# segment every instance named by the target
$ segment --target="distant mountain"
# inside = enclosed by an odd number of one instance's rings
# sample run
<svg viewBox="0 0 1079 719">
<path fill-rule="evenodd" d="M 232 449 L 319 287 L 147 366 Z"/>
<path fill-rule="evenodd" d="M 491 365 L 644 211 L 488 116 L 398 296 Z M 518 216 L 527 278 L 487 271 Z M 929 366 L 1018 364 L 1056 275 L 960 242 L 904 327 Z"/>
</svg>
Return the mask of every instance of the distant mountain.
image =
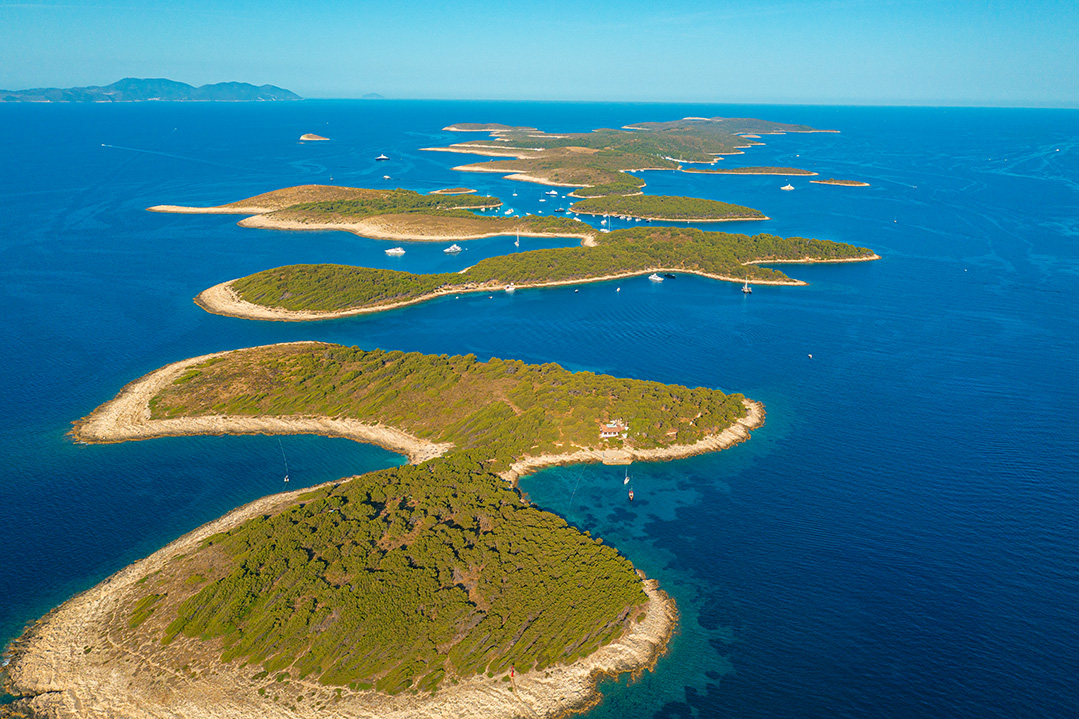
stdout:
<svg viewBox="0 0 1079 719">
<path fill-rule="evenodd" d="M 150 79 L 126 78 L 109 85 L 68 88 L 39 88 L 16 91 L 0 90 L 0 101 L 13 102 L 132 102 L 155 101 L 230 102 L 302 100 L 300 96 L 282 88 L 271 85 L 256 86 L 248 83 L 228 82 L 209 84 L 198 87 L 167 79 Z"/>
<path fill-rule="evenodd" d="M 372 92 L 373 93 L 368 93 L 361 96 L 361 99 L 374 99 L 378 100 L 385 99 L 385 97 L 378 93 Z"/>
</svg>

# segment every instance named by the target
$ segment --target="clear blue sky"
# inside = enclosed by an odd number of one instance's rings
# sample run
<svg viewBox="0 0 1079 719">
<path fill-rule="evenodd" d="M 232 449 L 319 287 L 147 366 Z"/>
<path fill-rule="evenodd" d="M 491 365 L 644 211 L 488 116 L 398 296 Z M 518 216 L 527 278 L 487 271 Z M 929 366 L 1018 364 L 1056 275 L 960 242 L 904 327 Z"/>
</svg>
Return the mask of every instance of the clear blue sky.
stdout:
<svg viewBox="0 0 1079 719">
<path fill-rule="evenodd" d="M 165 77 L 195 84 L 231 80 L 275 84 L 312 98 L 350 98 L 374 91 L 393 98 L 588 100 L 1042 106 L 1079 107 L 1079 0 L 766 0 L 762 1 L 614 0 L 563 2 L 392 1 L 173 0 L 169 3 L 0 0 L 0 89 L 105 84 L 124 77 Z"/>
</svg>

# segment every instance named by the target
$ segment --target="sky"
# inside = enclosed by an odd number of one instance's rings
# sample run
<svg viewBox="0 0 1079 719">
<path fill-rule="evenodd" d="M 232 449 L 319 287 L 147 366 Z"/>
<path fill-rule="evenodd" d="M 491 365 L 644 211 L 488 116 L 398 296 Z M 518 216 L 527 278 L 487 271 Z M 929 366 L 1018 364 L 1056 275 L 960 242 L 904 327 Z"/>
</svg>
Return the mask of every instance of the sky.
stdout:
<svg viewBox="0 0 1079 719">
<path fill-rule="evenodd" d="M 104 85 L 124 77 L 165 77 L 197 85 L 230 80 L 282 86 L 308 98 L 353 98 L 374 92 L 392 98 L 892 105 L 958 105 L 1079 108 L 1079 3 L 1075 0 L 711 0 L 595 0 L 499 3 L 473 0 L 337 0 L 302 2 L 275 0 L 199 0 L 88 2 L 80 0 L 0 1 L 0 89 Z"/>
</svg>

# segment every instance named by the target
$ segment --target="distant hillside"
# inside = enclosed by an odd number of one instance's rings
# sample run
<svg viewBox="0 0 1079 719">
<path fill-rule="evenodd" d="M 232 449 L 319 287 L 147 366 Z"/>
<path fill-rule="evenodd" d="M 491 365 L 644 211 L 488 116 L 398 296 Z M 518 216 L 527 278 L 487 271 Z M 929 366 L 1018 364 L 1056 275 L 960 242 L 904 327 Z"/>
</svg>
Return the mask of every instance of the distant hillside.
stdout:
<svg viewBox="0 0 1079 719">
<path fill-rule="evenodd" d="M 256 86 L 248 83 L 228 82 L 209 84 L 198 87 L 164 78 L 153 79 L 126 78 L 109 85 L 68 88 L 39 88 L 16 91 L 0 90 L 0 101 L 15 102 L 127 102 L 160 101 L 237 102 L 262 101 L 301 100 L 300 96 L 285 89 L 271 85 Z"/>
<path fill-rule="evenodd" d="M 362 95 L 361 99 L 373 99 L 378 100 L 385 99 L 384 96 L 376 92 L 373 92 Z"/>
</svg>

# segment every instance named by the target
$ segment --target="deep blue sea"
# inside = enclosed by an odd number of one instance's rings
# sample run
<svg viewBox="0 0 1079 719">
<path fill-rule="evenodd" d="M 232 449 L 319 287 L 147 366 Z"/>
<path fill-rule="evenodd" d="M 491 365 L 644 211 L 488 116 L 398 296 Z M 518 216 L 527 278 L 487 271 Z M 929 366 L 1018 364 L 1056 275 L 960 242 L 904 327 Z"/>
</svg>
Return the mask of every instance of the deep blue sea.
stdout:
<svg viewBox="0 0 1079 719">
<path fill-rule="evenodd" d="M 669 653 L 638 683 L 608 683 L 594 717 L 855 718 L 859 719 L 1079 717 L 1079 111 L 1036 110 L 540 103 L 306 101 L 276 104 L 0 105 L 0 477 L 0 643 L 73 594 L 233 507 L 281 488 L 283 446 L 295 488 L 402 462 L 382 449 L 319 437 L 186 437 L 106 446 L 77 446 L 65 435 L 71 423 L 114 395 L 124 384 L 168 362 L 211 351 L 300 339 L 439 353 L 474 353 L 737 392 L 765 402 L 768 422 L 748 442 L 718 454 L 631 467 L 637 502 L 626 503 L 619 467 L 583 466 L 547 470 L 521 482 L 531 499 L 616 546 L 677 598 L 683 621 Z M 773 220 L 722 225 L 723 230 L 817 237 L 872 247 L 880 262 L 785 268 L 806 287 L 758 287 L 747 298 L 736 285 L 683 276 L 656 286 L 644 279 L 443 300 L 372 316 L 317 323 L 254 322 L 208 315 L 190 301 L 207 286 L 269 267 L 302 262 L 335 262 L 430 272 L 464 268 L 481 258 L 515 251 L 512 237 L 470 241 L 456 258 L 437 245 L 407 244 L 404 257 L 386 257 L 386 243 L 339 232 L 293 233 L 239 229 L 236 217 L 145 213 L 154 204 L 220 204 L 292 184 L 329 183 L 428 190 L 463 184 L 501 197 L 518 211 L 551 211 L 544 187 L 451 170 L 470 157 L 418 150 L 463 139 L 440 128 L 459 121 L 529 124 L 550 131 L 577 131 L 693 115 L 758 117 L 840 130 L 840 134 L 778 135 L 721 164 L 793 166 L 871 183 L 869 188 L 828 187 L 786 178 L 645 173 L 648 193 L 694 195 L 757 207 Z M 522 238 L 520 250 L 577 243 Z M 331 142 L 299 143 L 307 131 L 328 136 Z"/>
</svg>

